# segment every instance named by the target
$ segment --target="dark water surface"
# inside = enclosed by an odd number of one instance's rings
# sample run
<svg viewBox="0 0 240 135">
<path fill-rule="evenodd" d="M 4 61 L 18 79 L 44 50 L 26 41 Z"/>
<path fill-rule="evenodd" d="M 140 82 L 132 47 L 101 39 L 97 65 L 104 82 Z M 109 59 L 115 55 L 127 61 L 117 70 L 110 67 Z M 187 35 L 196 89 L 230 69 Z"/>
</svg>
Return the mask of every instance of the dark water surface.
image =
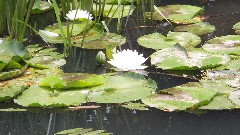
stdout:
<svg viewBox="0 0 240 135">
<path fill-rule="evenodd" d="M 85 109 L 74 111 L 52 110 L 39 110 L 33 109 L 26 112 L 0 112 L 0 135 L 50 135 L 63 130 L 74 128 L 93 128 L 94 130 L 101 129 L 105 130 L 107 132 L 111 132 L 117 135 L 136 135 L 140 134 L 145 135 L 224 135 L 236 135 L 240 134 L 240 110 L 214 111 L 209 111 L 203 114 L 196 114 L 185 112 L 166 112 L 155 109 L 148 111 L 138 111 L 122 108 L 116 105 L 104 105 L 100 108 L 96 109 Z M 233 24 L 240 21 L 240 0 L 218 0 L 212 1 L 203 0 L 200 2 L 197 0 L 156 0 L 158 5 L 177 4 L 189 4 L 199 6 L 203 6 L 205 10 L 206 21 L 207 21 L 215 25 L 217 30 L 213 33 L 201 37 L 206 40 L 217 36 L 222 36 L 235 33 L 232 29 Z M 121 33 L 123 35 L 127 37 L 127 43 L 119 49 L 128 48 L 135 49 L 142 53 L 147 57 L 155 51 L 137 45 L 136 39 L 140 36 L 155 32 L 167 33 L 169 29 L 164 22 L 156 22 L 147 24 L 148 28 L 136 27 L 139 26 L 144 26 L 145 24 L 142 19 L 140 8 L 139 10 L 133 17 L 129 18 L 128 23 Z M 77 72 L 100 73 L 108 72 L 107 67 L 97 67 L 95 60 L 95 56 L 99 50 L 82 50 L 74 47 L 72 54 L 67 59 L 67 64 L 62 68 L 67 72 Z M 191 81 L 196 81 L 193 79 L 179 77 L 171 75 L 173 73 L 168 73 L 158 70 L 153 67 L 146 69 L 150 72 L 149 77 L 155 80 L 158 84 L 158 88 L 161 89 L 179 85 Z M 1 105 L 1 108 L 9 107 L 7 102 Z M 114 31 L 115 26 L 111 24 L 110 30 Z M 151 61 L 147 61 L 146 65 L 149 65 Z M 111 21 L 114 25 L 115 20 Z M 9 106 L 13 106 L 9 102 Z M 156 74 L 157 71 L 161 74 Z M 126 19 L 123 24 L 125 25 Z M 195 75 L 198 73 L 192 73 Z"/>
</svg>

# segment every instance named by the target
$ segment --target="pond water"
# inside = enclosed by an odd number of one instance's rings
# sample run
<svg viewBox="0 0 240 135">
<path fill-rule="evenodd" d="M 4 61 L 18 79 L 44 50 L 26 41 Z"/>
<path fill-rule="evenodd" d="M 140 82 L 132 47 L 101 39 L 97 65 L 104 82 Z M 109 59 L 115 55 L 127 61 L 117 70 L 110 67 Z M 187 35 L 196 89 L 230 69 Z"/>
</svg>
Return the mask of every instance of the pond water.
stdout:
<svg viewBox="0 0 240 135">
<path fill-rule="evenodd" d="M 239 124 L 240 124 L 239 110 L 215 111 L 209 111 L 202 114 L 197 114 L 180 111 L 181 112 L 165 112 L 160 110 L 154 109 L 147 111 L 141 111 L 126 109 L 116 105 L 106 104 L 96 109 L 65 110 L 57 109 L 29 109 L 28 111 L 10 112 L 0 112 L 0 135 L 51 135 L 60 131 L 75 128 L 93 128 L 94 130 L 101 129 L 117 135 L 136 135 L 140 134 L 145 135 L 173 135 L 177 134 L 182 135 L 188 135 L 216 134 L 221 135 L 229 134 L 234 135 L 240 132 Z M 216 30 L 214 33 L 202 36 L 202 38 L 206 40 L 213 37 L 234 34 L 232 28 L 233 24 L 240 21 L 240 1 L 236 0 L 180 0 L 158 0 L 156 5 L 181 4 L 187 4 L 199 6 L 203 6 L 205 10 L 206 21 L 216 26 Z M 119 48 L 122 49 L 126 48 L 135 49 L 146 57 L 147 57 L 155 51 L 151 49 L 147 49 L 137 45 L 136 39 L 143 35 L 151 33 L 155 31 L 166 34 L 169 28 L 166 22 L 157 22 L 144 24 L 141 13 L 136 13 L 133 17 L 129 18 L 126 28 L 123 28 L 121 34 L 127 37 L 127 43 Z M 108 72 L 107 68 L 103 66 L 97 66 L 95 60 L 95 56 L 99 50 L 82 50 L 78 48 L 73 48 L 73 52 L 67 57 L 67 64 L 62 68 L 67 72 L 103 73 Z M 175 73 L 165 72 L 158 70 L 153 67 L 150 67 L 146 69 L 149 73 L 148 77 L 154 79 L 158 84 L 158 89 L 162 89 L 171 87 L 186 83 L 186 82 L 195 81 L 199 78 L 199 72 L 192 72 L 190 76 L 186 78 L 179 76 Z M 1 104 L 1 108 L 13 107 L 12 103 Z M 115 25 L 110 25 L 110 30 L 115 31 Z M 150 61 L 147 61 L 146 65 L 150 65 Z M 112 24 L 117 23 L 113 19 Z M 60 46 L 58 50 L 63 50 Z"/>
</svg>

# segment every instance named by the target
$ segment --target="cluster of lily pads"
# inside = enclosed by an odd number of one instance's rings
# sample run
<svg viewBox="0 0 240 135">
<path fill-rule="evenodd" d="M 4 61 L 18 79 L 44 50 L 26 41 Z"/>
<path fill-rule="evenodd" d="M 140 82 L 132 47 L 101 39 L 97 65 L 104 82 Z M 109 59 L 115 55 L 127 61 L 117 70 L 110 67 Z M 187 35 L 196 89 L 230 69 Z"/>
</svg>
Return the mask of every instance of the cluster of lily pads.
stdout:
<svg viewBox="0 0 240 135">
<path fill-rule="evenodd" d="M 169 6 L 160 7 L 154 12 L 153 16 L 155 20 L 162 20 L 167 19 L 174 23 L 182 24 L 174 28 L 174 32 L 170 32 L 165 36 L 160 33 L 152 33 L 138 38 L 138 43 L 142 46 L 156 50 L 151 56 L 151 64 L 164 70 L 193 70 L 214 69 L 217 71 L 207 71 L 206 78 L 197 82 L 193 82 L 171 88 L 156 91 L 158 86 L 155 81 L 137 73 L 131 72 L 120 73 L 116 72 L 103 74 L 102 75 L 82 73 L 64 73 L 59 67 L 65 64 L 64 56 L 54 51 L 56 48 L 46 48 L 35 45 L 31 45 L 25 48 L 20 44 L 15 41 L 9 41 L 5 39 L 0 40 L 0 58 L 0 101 L 6 101 L 11 100 L 20 105 L 26 107 L 59 107 L 78 106 L 84 103 L 92 102 L 97 103 L 118 103 L 125 107 L 133 109 L 146 110 L 148 106 L 169 111 L 179 110 L 206 109 L 226 109 L 239 108 L 240 103 L 239 99 L 240 75 L 239 57 L 240 53 L 239 47 L 240 41 L 240 35 L 230 35 L 214 38 L 209 40 L 201 47 L 196 48 L 201 42 L 201 35 L 213 32 L 216 27 L 206 22 L 202 22 L 202 17 L 204 12 L 203 8 L 186 5 L 167 5 Z M 73 45 L 87 49 L 112 49 L 125 43 L 125 38 L 114 33 L 105 32 L 103 24 L 99 24 L 92 21 L 92 16 L 89 12 L 81 10 L 72 10 L 66 16 L 66 22 L 62 22 L 62 27 L 65 36 L 71 30 L 71 40 Z M 128 50 L 111 54 L 114 57 L 108 62 L 117 68 L 123 71 L 141 70 L 147 67 L 142 65 L 147 59 L 137 52 Z M 53 24 L 39 31 L 40 36 L 47 42 L 52 43 L 64 43 L 63 38 L 57 24 Z M 115 6 L 120 7 L 112 0 L 106 0 L 111 6 L 109 9 L 105 6 L 109 11 L 103 12 L 103 16 L 114 18 L 117 9 L 113 12 Z M 239 34 L 239 25 L 238 23 L 232 27 Z M 130 4 L 131 1 L 124 0 L 125 4 Z M 146 13 L 146 17 L 150 17 L 150 13 Z M 141 103 L 131 102 L 129 101 L 140 101 Z M 128 14 L 133 8 L 129 7 Z M 40 3 L 34 7 L 39 8 Z M 128 9 L 125 5 L 123 9 Z M 96 17 L 96 12 L 92 11 Z"/>
</svg>

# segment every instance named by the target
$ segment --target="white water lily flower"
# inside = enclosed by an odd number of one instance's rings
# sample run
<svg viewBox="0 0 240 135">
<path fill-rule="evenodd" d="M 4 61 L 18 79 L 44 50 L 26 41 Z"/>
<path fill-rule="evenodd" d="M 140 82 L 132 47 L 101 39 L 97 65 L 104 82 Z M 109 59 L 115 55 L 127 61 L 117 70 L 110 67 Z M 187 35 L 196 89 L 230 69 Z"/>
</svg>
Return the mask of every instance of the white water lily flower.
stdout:
<svg viewBox="0 0 240 135">
<path fill-rule="evenodd" d="M 138 53 L 135 49 L 134 51 L 127 49 L 128 50 L 124 50 L 121 52 L 117 51 L 117 53 L 115 54 L 113 54 L 113 59 L 107 62 L 121 70 L 126 71 L 136 70 L 143 69 L 144 69 L 148 66 L 142 66 L 142 64 L 148 59 L 143 57 L 143 54 L 138 55 Z"/>
<path fill-rule="evenodd" d="M 92 18 L 92 14 L 91 14 L 87 11 L 81 10 L 77 9 L 79 10 L 73 10 L 69 11 L 66 15 L 66 17 L 68 20 L 83 19 L 87 19 L 92 20 L 93 16 Z"/>
<path fill-rule="evenodd" d="M 39 30 L 39 32 L 49 37 L 57 37 L 60 36 L 56 33 L 48 31 L 43 30 Z"/>
</svg>

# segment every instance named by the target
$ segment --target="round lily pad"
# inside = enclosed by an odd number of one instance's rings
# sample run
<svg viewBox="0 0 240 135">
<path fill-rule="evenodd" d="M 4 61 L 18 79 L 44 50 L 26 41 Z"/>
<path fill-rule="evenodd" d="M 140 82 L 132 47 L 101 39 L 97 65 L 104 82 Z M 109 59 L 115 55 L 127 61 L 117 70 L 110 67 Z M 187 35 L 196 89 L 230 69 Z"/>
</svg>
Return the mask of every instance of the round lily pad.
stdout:
<svg viewBox="0 0 240 135">
<path fill-rule="evenodd" d="M 51 5 L 49 2 L 40 0 L 36 0 L 32 8 L 32 9 L 31 13 L 34 14 L 43 13 L 52 9 L 53 9 L 52 3 Z"/>
<path fill-rule="evenodd" d="M 240 55 L 240 35 L 229 35 L 225 36 L 217 37 L 207 41 L 202 47 L 205 51 L 212 53 L 221 53 L 225 54 Z"/>
<path fill-rule="evenodd" d="M 86 103 L 86 98 L 88 94 L 88 91 L 84 90 L 75 90 L 67 91 L 57 90 L 46 88 L 41 87 L 37 86 L 33 86 L 23 92 L 18 98 L 13 101 L 18 104 L 23 106 L 34 107 L 52 107 L 71 106 L 77 106 L 81 104 L 82 103 Z"/>
<path fill-rule="evenodd" d="M 173 47 L 164 49 L 156 52 L 151 55 L 151 64 L 157 66 L 155 67 L 167 70 L 195 70 L 211 68 L 227 64 L 230 60 L 230 57 L 227 55 L 210 54 L 200 49 L 196 49 L 192 51 L 187 52 L 184 48 L 178 45 L 176 45 Z"/>
<path fill-rule="evenodd" d="M 90 93 L 88 97 L 89 102 L 106 103 L 122 103 L 131 101 L 135 101 L 148 96 L 152 94 L 151 93 L 155 91 L 157 87 L 156 83 L 153 80 L 149 79 L 145 79 L 145 77 L 139 74 L 133 73 L 123 73 L 125 74 L 117 75 L 105 75 L 105 82 L 103 85 L 95 87 L 92 88 Z"/>
<path fill-rule="evenodd" d="M 197 45 L 201 42 L 201 38 L 198 36 L 194 34 L 186 32 L 169 32 L 166 37 L 163 35 L 159 33 L 155 33 L 146 35 L 143 36 L 138 38 L 137 40 L 140 45 L 145 47 L 148 48 L 156 49 L 157 50 L 171 47 L 178 43 L 179 44 L 182 46 L 186 47 L 186 48 L 190 49 Z"/>
<path fill-rule="evenodd" d="M 235 90 L 237 91 L 234 91 L 230 93 L 228 98 L 232 101 L 231 102 L 235 104 L 239 107 L 240 105 L 240 90 Z"/>
<path fill-rule="evenodd" d="M 153 14 L 153 19 L 158 20 L 164 20 L 164 18 L 165 17 L 166 18 L 173 22 L 178 23 L 186 24 L 191 23 L 201 22 L 201 19 L 196 16 L 203 14 L 203 8 L 195 6 L 187 5 L 168 5 L 166 6 L 158 7 L 159 11 L 164 15 L 164 17 L 156 10 Z M 146 12 L 146 16 L 149 18 L 151 17 L 151 13 L 150 12 Z"/>
<path fill-rule="evenodd" d="M 151 106 L 149 107 L 154 107 L 159 109 L 168 111 L 181 110 L 185 110 L 188 108 L 204 105 L 209 103 L 212 98 L 216 95 L 216 92 L 215 92 L 210 89 L 195 87 L 177 86 L 177 87 L 161 90 L 159 94 L 153 94 L 152 96 L 142 99 L 142 102 L 145 104 Z"/>
<path fill-rule="evenodd" d="M 174 31 L 185 31 L 193 33 L 197 35 L 201 35 L 211 33 L 214 31 L 215 31 L 215 26 L 210 24 L 207 22 L 201 22 L 192 24 L 184 25 L 183 25 L 175 27 Z"/>
</svg>

